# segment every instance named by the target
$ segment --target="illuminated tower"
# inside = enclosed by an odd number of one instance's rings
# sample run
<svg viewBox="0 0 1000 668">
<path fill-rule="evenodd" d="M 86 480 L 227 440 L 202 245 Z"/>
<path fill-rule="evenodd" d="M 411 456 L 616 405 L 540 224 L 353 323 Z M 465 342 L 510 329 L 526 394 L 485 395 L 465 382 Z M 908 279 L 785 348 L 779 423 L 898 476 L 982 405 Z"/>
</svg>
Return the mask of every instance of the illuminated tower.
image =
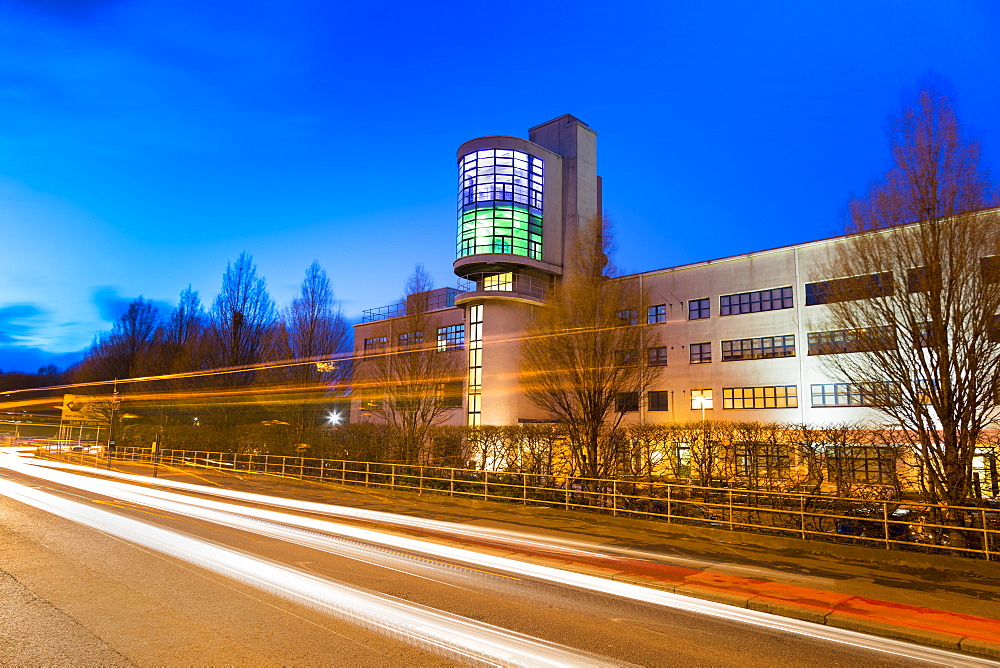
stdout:
<svg viewBox="0 0 1000 668">
<path fill-rule="evenodd" d="M 596 133 L 576 117 L 565 115 L 530 129 L 528 139 L 498 136 L 478 138 L 464 143 L 458 150 L 459 190 L 457 256 L 453 270 L 463 281 L 463 291 L 454 302 L 467 308 L 469 363 L 467 414 L 469 424 L 507 424 L 546 417 L 525 402 L 519 387 L 519 339 L 535 308 L 540 306 L 555 283 L 567 270 L 567 255 L 581 226 L 601 216 L 601 183 L 596 170 Z M 489 383 L 483 385 L 484 369 Z"/>
</svg>

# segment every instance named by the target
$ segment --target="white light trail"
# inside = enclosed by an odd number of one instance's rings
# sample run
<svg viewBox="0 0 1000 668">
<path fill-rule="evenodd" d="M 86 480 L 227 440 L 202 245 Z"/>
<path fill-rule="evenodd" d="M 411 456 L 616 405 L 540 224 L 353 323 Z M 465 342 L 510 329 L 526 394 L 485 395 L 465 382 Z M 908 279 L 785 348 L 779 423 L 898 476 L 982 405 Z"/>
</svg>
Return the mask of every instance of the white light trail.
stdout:
<svg viewBox="0 0 1000 668">
<path fill-rule="evenodd" d="M 0 478 L 0 494 L 43 510 L 173 556 L 250 585 L 448 658 L 475 665 L 530 666 L 586 666 L 619 665 L 609 660 L 423 606 L 347 587 L 301 571 L 175 532 L 157 527 Z"/>
<path fill-rule="evenodd" d="M 516 560 L 323 520 L 175 494 L 143 487 L 138 491 L 128 485 L 52 471 L 41 471 L 37 459 L 29 463 L 0 457 L 0 465 L 33 476 L 119 498 L 153 506 L 153 498 L 181 503 L 298 527 L 404 551 L 555 583 L 665 607 L 699 613 L 766 628 L 900 656 L 908 659 L 946 666 L 997 666 L 996 662 L 954 652 L 856 632 L 694 598 L 632 584 Z M 180 482 L 116 473 L 112 477 L 177 489 L 297 510 L 395 525 L 439 530 L 446 527 L 451 533 L 473 537 L 486 535 L 480 529 L 457 528 L 449 523 L 364 510 L 207 487 Z M 543 542 L 535 540 L 531 544 L 536 548 L 552 549 Z M 591 552 L 575 550 L 579 555 L 598 556 Z"/>
</svg>

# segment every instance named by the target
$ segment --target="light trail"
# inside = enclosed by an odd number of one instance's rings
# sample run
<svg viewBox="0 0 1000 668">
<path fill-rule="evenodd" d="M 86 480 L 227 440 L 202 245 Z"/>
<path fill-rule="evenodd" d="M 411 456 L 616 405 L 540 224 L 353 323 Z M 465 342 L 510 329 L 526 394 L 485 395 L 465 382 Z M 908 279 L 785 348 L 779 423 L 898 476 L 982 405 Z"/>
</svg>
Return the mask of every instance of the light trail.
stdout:
<svg viewBox="0 0 1000 668">
<path fill-rule="evenodd" d="M 154 499 L 184 504 L 320 532 L 358 541 L 520 576 L 675 609 L 682 610 L 898 656 L 911 660 L 940 665 L 957 666 L 997 666 L 996 662 L 954 652 L 812 623 L 693 598 L 632 584 L 525 562 L 318 519 L 176 494 L 156 489 L 142 488 L 140 492 L 123 483 L 78 476 L 14 461 L 9 458 L 0 459 L 0 465 L 33 476 L 119 498 L 126 494 L 133 502 L 152 505 Z M 177 481 L 155 480 L 116 472 L 112 477 L 204 494 L 281 507 L 301 511 L 383 523 L 401 527 L 424 528 L 448 526 L 454 534 L 472 537 L 486 535 L 482 530 L 456 527 L 444 522 L 397 516 L 391 514 L 220 489 L 210 489 Z M 553 549 L 542 542 L 520 540 L 521 545 L 529 542 L 537 549 Z M 579 556 L 602 556 L 582 549 L 569 549 Z M 60 464 L 59 468 L 86 468 Z"/>
<path fill-rule="evenodd" d="M 5 479 L 0 479 L 0 494 L 40 509 L 181 559 L 252 586 L 429 651 L 467 664 L 493 666 L 605 666 L 622 664 L 524 635 L 416 604 L 347 587 L 299 570 L 99 509 Z"/>
</svg>

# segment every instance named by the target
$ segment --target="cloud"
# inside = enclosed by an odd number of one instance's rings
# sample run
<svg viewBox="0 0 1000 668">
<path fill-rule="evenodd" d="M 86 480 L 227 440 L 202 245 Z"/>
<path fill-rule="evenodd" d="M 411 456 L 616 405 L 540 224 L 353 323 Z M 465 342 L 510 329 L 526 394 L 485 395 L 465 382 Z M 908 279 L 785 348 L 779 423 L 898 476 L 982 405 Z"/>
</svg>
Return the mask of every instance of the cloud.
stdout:
<svg viewBox="0 0 1000 668">
<path fill-rule="evenodd" d="M 134 299 L 121 296 L 113 287 L 107 286 L 102 286 L 95 289 L 93 295 L 93 301 L 98 310 L 101 319 L 110 322 L 116 322 L 128 309 L 129 305 Z"/>
<path fill-rule="evenodd" d="M 113 323 L 118 321 L 127 311 L 130 304 L 138 298 L 122 296 L 113 286 L 102 286 L 95 289 L 93 295 L 93 301 L 99 312 L 101 319 Z M 152 300 L 145 300 L 152 303 L 158 309 L 160 318 L 166 317 L 173 310 L 173 305 L 167 302 Z"/>
<path fill-rule="evenodd" d="M 32 348 L 20 346 L 0 345 L 0 371 L 7 372 L 35 373 L 41 368 L 51 364 L 62 370 L 82 360 L 85 351 L 80 351 L 68 353 L 51 353 L 38 348 Z"/>
<path fill-rule="evenodd" d="M 23 304 L 15 304 L 0 308 L 0 344 L 12 344 L 25 339 L 31 335 L 37 325 L 29 322 L 23 322 L 45 314 L 45 312 L 35 305 L 25 303 Z"/>
</svg>

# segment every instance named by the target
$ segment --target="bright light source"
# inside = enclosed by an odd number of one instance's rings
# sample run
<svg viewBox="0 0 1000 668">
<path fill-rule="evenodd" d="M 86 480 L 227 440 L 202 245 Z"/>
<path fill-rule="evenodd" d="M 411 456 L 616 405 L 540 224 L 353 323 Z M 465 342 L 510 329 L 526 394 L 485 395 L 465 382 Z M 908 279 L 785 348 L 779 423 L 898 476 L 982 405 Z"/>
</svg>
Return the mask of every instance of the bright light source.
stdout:
<svg viewBox="0 0 1000 668">
<path fill-rule="evenodd" d="M 339 424 L 342 419 L 339 413 L 335 411 L 330 411 L 327 415 L 327 419 L 330 424 L 335 426 Z"/>
</svg>

